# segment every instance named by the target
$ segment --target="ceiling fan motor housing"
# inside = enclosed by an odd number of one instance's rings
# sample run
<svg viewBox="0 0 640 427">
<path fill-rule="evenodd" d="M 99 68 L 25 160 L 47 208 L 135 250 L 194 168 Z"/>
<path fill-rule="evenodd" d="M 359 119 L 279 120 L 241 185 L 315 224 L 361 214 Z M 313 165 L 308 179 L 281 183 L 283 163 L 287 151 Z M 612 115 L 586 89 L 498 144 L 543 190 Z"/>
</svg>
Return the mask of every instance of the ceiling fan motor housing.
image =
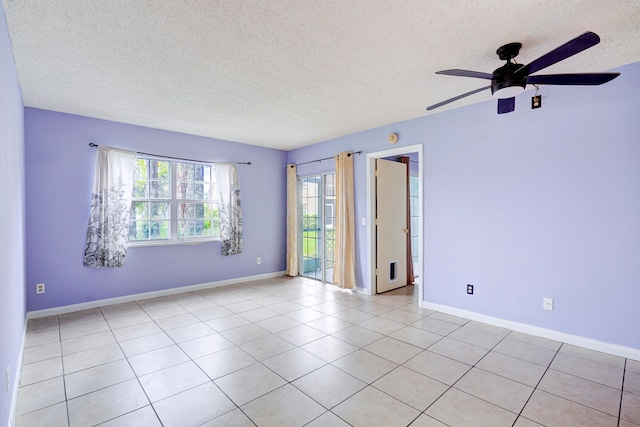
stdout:
<svg viewBox="0 0 640 427">
<path fill-rule="evenodd" d="M 527 80 L 527 75 L 520 77 L 514 77 L 515 71 L 521 68 L 522 64 L 516 64 L 509 62 L 508 63 L 494 71 L 491 83 L 491 90 L 494 97 L 499 98 L 510 98 L 522 92 L 526 86 Z M 514 89 L 507 90 L 512 87 Z"/>
</svg>

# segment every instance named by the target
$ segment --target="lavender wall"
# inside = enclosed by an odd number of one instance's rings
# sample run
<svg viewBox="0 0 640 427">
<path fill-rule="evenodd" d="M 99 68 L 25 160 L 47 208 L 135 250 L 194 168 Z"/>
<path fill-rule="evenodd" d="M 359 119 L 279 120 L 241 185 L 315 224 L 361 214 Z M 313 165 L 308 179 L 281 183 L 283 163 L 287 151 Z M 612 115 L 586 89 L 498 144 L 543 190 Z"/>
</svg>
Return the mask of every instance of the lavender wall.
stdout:
<svg viewBox="0 0 640 427">
<path fill-rule="evenodd" d="M 28 291 L 27 307 L 29 311 L 165 289 L 285 270 L 285 207 L 286 201 L 285 152 L 271 149 L 100 120 L 26 107 L 25 114 L 27 228 L 27 289 L 34 289 L 37 283 L 46 283 L 46 293 L 39 295 Z M 82 265 L 96 150 L 88 146 L 89 142 L 178 157 L 222 161 L 251 161 L 252 165 L 238 165 L 242 193 L 244 246 L 243 254 L 221 257 L 219 242 L 194 245 L 130 248 L 125 267 L 118 269 L 89 269 Z M 261 265 L 256 264 L 256 257 L 262 257 Z"/>
<path fill-rule="evenodd" d="M 514 114 L 497 115 L 492 101 L 366 131 L 289 152 L 287 161 L 294 163 L 324 157 L 345 150 L 379 151 L 416 144 L 424 146 L 424 264 L 422 273 L 425 301 L 449 306 L 611 343 L 640 349 L 640 335 L 636 330 L 640 317 L 637 305 L 640 300 L 640 151 L 638 111 L 640 107 L 640 62 L 619 68 L 621 76 L 610 83 L 597 87 L 579 88 L 546 86 L 542 90 L 544 108 L 530 110 L 528 94 L 521 96 Z M 366 159 L 363 154 L 355 160 L 356 218 L 366 217 Z M 368 269 L 366 227 L 357 226 L 358 284 L 362 285 Z M 555 310 L 551 312 L 542 309 L 542 297 L 555 298 Z M 395 147 L 385 141 L 390 132 L 397 132 L 401 138 Z M 475 296 L 466 295 L 466 283 L 475 284 Z M 306 168 L 328 168 L 314 163 Z"/>
<path fill-rule="evenodd" d="M 0 389 L 0 425 L 8 425 L 16 375 L 19 368 L 19 362 L 26 311 L 25 302 L 25 199 L 23 111 L 22 96 L 18 81 L 3 9 L 0 5 L 0 141 L 0 198 L 2 205 L 0 212 L 0 234 L 2 241 L 0 248 L 0 321 L 0 371 L 3 385 Z M 12 378 L 9 392 L 5 392 L 4 381 L 5 370 L 8 366 Z"/>
</svg>

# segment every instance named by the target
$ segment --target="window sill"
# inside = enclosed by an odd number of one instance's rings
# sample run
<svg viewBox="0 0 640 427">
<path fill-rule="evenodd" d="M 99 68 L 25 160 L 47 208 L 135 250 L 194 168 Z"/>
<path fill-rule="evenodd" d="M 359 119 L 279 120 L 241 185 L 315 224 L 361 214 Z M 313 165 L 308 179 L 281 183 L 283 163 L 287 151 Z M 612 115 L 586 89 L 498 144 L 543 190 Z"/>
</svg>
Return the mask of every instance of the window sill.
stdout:
<svg viewBox="0 0 640 427">
<path fill-rule="evenodd" d="M 186 245 L 191 246 L 209 243 L 218 242 L 221 240 L 218 238 L 214 238 L 212 239 L 204 239 L 164 240 L 133 242 L 128 242 L 128 248 L 146 247 L 161 246 L 167 246 Z"/>
</svg>

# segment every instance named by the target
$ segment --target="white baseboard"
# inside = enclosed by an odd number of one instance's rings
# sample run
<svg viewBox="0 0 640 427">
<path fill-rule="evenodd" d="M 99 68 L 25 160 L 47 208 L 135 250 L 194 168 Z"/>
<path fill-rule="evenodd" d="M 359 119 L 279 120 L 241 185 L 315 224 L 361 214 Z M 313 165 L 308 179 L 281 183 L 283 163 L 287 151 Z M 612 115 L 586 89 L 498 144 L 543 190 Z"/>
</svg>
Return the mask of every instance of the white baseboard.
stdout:
<svg viewBox="0 0 640 427">
<path fill-rule="evenodd" d="M 449 306 L 422 301 L 420 307 L 429 309 L 444 313 L 501 327 L 524 333 L 554 340 L 618 356 L 640 361 L 640 349 L 614 344 L 548 329 L 534 326 L 523 323 L 511 321 L 478 313 Z"/>
<path fill-rule="evenodd" d="M 9 413 L 9 427 L 14 427 L 17 407 L 18 395 L 19 387 L 21 380 L 21 376 L 23 360 L 24 351 L 26 340 L 27 324 L 27 320 L 25 319 L 23 330 L 22 339 L 17 365 L 13 377 L 12 392 L 11 403 Z"/>
<path fill-rule="evenodd" d="M 206 289 L 254 281 L 283 276 L 285 271 L 276 272 L 230 279 L 219 281 L 186 286 L 123 296 L 119 297 L 97 300 L 81 303 L 27 312 L 27 319 L 39 318 L 44 317 L 63 314 L 83 310 L 123 303 L 153 298 Z"/>
</svg>

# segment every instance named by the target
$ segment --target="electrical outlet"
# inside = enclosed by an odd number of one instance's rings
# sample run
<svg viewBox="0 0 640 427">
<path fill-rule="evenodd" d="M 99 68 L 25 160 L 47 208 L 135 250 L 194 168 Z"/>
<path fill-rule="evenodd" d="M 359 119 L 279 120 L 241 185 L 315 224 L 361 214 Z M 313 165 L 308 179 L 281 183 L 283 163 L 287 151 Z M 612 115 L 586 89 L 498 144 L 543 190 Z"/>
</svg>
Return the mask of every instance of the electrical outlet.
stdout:
<svg viewBox="0 0 640 427">
<path fill-rule="evenodd" d="M 10 378 L 10 367 L 7 366 L 6 369 L 6 391 L 9 392 L 10 388 L 10 383 L 11 385 Z"/>
<path fill-rule="evenodd" d="M 474 285 L 470 284 L 467 284 L 467 294 L 473 295 L 474 291 Z"/>
<path fill-rule="evenodd" d="M 544 297 L 543 300 L 543 309 L 553 311 L 553 307 L 554 303 L 553 298 L 548 297 Z"/>
<path fill-rule="evenodd" d="M 257 257 L 257 264 L 261 264 L 261 257 Z"/>
<path fill-rule="evenodd" d="M 45 293 L 45 285 L 44 283 L 40 283 L 36 285 L 36 292 L 37 294 L 41 294 Z"/>
</svg>

